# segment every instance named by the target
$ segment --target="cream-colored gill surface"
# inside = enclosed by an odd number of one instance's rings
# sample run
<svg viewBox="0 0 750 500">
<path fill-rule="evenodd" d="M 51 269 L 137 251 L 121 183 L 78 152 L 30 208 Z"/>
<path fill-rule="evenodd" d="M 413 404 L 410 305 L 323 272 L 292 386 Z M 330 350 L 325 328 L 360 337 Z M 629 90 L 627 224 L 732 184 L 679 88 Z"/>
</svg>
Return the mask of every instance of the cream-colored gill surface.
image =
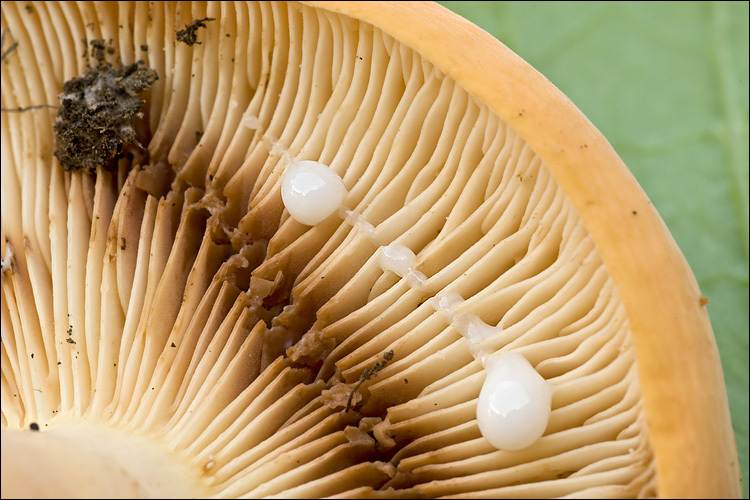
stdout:
<svg viewBox="0 0 750 500">
<path fill-rule="evenodd" d="M 591 237 L 544 163 L 512 129 L 419 54 L 365 23 L 294 3 L 268 2 L 62 2 L 2 3 L 3 51 L 18 43 L 2 60 L 2 109 L 56 103 L 64 82 L 95 63 L 84 41 L 104 39 L 110 63 L 144 60 L 160 77 L 142 97 L 147 101 L 137 130 L 151 157 L 144 165 L 121 159 L 117 172 L 65 173 L 54 156 L 54 108 L 2 112 L 2 426 L 21 429 L 36 421 L 45 429 L 85 422 L 153 440 L 197 475 L 215 497 L 346 497 L 371 495 L 513 497 L 574 496 L 655 496 L 655 475 L 625 310 Z M 479 344 L 489 353 L 519 352 L 554 387 L 551 420 L 542 438 L 528 448 L 513 452 L 494 449 L 482 436 L 476 422 L 476 402 L 486 374 L 455 325 L 428 299 L 452 291 L 466 299 L 454 313 L 472 315 L 503 330 Z M 284 171 L 295 160 L 321 161 L 341 176 L 349 192 L 340 211 L 311 228 L 295 221 L 284 208 L 279 190 Z M 379 246 L 405 245 L 417 254 L 416 269 L 428 277 L 423 285 L 379 268 Z M 207 19 L 193 46 L 176 41 L 176 32 L 195 20 Z M 394 358 L 358 387 L 361 375 L 392 350 Z"/>
</svg>

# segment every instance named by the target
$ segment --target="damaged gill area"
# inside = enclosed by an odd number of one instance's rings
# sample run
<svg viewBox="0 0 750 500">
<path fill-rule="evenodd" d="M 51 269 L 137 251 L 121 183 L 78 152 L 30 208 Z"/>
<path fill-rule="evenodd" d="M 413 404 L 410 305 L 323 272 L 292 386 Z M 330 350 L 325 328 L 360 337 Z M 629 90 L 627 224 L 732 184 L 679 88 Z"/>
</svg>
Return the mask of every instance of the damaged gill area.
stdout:
<svg viewBox="0 0 750 500">
<path fill-rule="evenodd" d="M 149 162 L 148 150 L 136 138 L 136 127 L 144 131 L 141 110 L 145 102 L 138 97 L 158 80 L 157 71 L 144 66 L 143 60 L 118 68 L 106 60 L 105 53 L 116 57 L 110 38 L 108 46 L 105 40 L 90 40 L 90 52 L 97 66 L 88 65 L 84 75 L 67 80 L 59 97 L 60 104 L 54 128 L 56 148 L 54 154 L 65 171 L 83 171 L 95 177 L 102 169 L 125 177 L 125 192 L 120 188 L 115 197 L 145 199 L 149 196 L 170 202 L 172 207 L 179 207 L 179 219 L 171 222 L 180 230 L 204 236 L 199 248 L 196 238 L 190 254 L 194 260 L 206 240 L 220 253 L 224 268 L 215 269 L 219 282 L 232 284 L 236 292 L 235 302 L 244 307 L 246 330 L 261 324 L 263 341 L 259 373 L 279 357 L 289 361 L 289 366 L 306 375 L 306 383 L 311 384 L 316 380 L 319 370 L 334 344 L 324 340 L 319 330 L 310 331 L 315 319 L 313 308 L 308 306 L 306 315 L 301 314 L 302 309 L 292 302 L 290 285 L 293 281 L 279 269 L 270 281 L 254 271 L 266 261 L 269 238 L 256 238 L 232 225 L 225 215 L 227 201 L 222 189 L 213 185 L 210 173 L 205 184 L 194 185 L 181 180 L 167 158 L 155 163 Z M 342 410 L 341 395 L 349 393 L 343 411 L 347 413 L 363 403 L 363 395 L 358 389 L 394 357 L 392 349 L 383 358 L 364 370 L 356 383 L 346 383 L 340 375 L 328 378 L 325 385 L 319 385 L 322 403 L 336 411 Z M 348 429 L 347 439 L 357 436 L 358 442 L 382 453 L 383 449 L 371 438 L 361 437 L 368 433 L 372 436 L 374 426 L 382 421 L 384 411 L 380 417 L 357 415 L 349 419 L 353 424 L 365 417 L 365 423 L 358 426 L 358 433 Z M 196 44 L 196 30 L 212 18 L 197 19 L 177 34 L 177 40 L 191 46 Z M 119 236 L 119 252 L 127 251 L 127 237 Z M 281 148 L 275 138 L 263 137 L 265 143 Z M 393 448 L 393 442 L 381 431 L 380 439 Z M 288 152 L 282 151 L 282 161 L 290 162 Z M 183 275 L 178 281 L 184 287 L 189 278 Z M 202 133 L 196 131 L 196 139 L 199 144 Z M 147 145 L 151 141 L 147 134 L 143 134 Z M 109 254 L 111 261 L 118 258 L 116 254 Z M 170 347 L 177 348 L 176 344 L 170 340 Z M 168 292 L 179 293 L 179 287 Z M 186 200 L 187 190 L 193 195 Z M 76 343 L 71 337 L 65 342 Z M 195 267 L 195 260 L 189 266 Z"/>
<path fill-rule="evenodd" d="M 291 159 L 293 137 L 278 127 L 282 119 L 299 123 L 299 118 L 277 113 L 274 92 L 263 88 L 286 80 L 286 57 L 272 49 L 270 66 L 236 69 L 231 54 L 249 61 L 264 59 L 235 45 L 239 25 L 202 16 L 175 33 L 176 43 L 167 46 L 165 59 L 148 59 L 159 41 L 144 38 L 125 54 L 115 32 L 95 23 L 84 23 L 83 53 L 63 54 L 65 67 L 77 67 L 50 104 L 32 88 L 25 103 L 3 85 L 4 122 L 28 119 L 25 113 L 5 113 L 49 108 L 31 139 L 54 153 L 38 168 L 19 161 L 12 181 L 4 171 L 3 180 L 25 184 L 24 169 L 39 168 L 40 182 L 48 182 L 46 235 L 38 228 L 19 245 L 17 235 L 28 232 L 25 225 L 15 226 L 4 217 L 3 274 L 4 302 L 14 306 L 13 318 L 33 319 L 39 336 L 28 344 L 4 328 L 3 343 L 20 350 L 31 365 L 29 385 L 11 384 L 13 408 L 3 405 L 3 422 L 12 428 L 67 428 L 74 414 L 95 427 L 142 426 L 148 435 L 171 430 L 167 439 L 158 438 L 174 454 L 186 447 L 209 445 L 192 459 L 201 466 L 200 488 L 222 496 L 265 495 L 273 486 L 255 479 L 241 486 L 231 477 L 251 464 L 218 435 L 217 422 L 236 432 L 238 442 L 252 441 L 268 454 L 294 454 L 284 440 L 309 442 L 310 450 L 328 450 L 314 459 L 305 448 L 294 465 L 309 463 L 322 477 L 355 467 L 355 474 L 346 483 L 372 489 L 411 491 L 407 482 L 385 486 L 399 476 L 392 460 L 398 448 L 384 421 L 390 401 L 382 403 L 366 391 L 395 352 L 375 351 L 344 375 L 331 353 L 341 342 L 322 333 L 325 323 L 317 314 L 357 270 L 351 264 L 311 278 L 312 272 L 345 235 L 336 216 L 317 227 L 307 228 L 286 217 L 275 183 Z M 19 88 L 29 84 L 28 77 L 9 57 L 54 59 L 54 53 L 32 51 L 29 36 L 19 36 L 20 42 L 3 53 L 3 74 Z M 68 300 L 39 305 L 28 293 L 43 286 Z M 25 13 L 3 4 L 3 16 L 55 16 L 53 5 Z M 17 132 L 4 150 L 26 147 Z M 236 79 L 249 77 L 240 90 L 229 91 Z M 215 64 L 184 64 L 190 59 L 219 62 Z M 223 54 L 218 60 L 204 54 L 217 49 Z M 222 478 L 231 462 L 234 473 Z M 60 81 L 55 74 L 39 77 Z M 199 99 L 208 90 L 216 94 Z"/>
</svg>

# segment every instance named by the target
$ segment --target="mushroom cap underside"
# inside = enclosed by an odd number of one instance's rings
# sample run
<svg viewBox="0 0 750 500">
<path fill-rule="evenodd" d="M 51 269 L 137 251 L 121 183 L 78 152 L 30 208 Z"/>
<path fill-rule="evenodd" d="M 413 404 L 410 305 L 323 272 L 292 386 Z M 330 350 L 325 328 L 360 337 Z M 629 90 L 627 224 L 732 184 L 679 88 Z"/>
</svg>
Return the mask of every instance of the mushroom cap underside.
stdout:
<svg viewBox="0 0 750 500">
<path fill-rule="evenodd" d="M 198 496 L 236 497 L 415 496 L 740 496 L 739 474 L 720 364 L 708 318 L 692 273 L 655 210 L 605 139 L 555 87 L 494 38 L 435 4 L 423 3 L 3 2 L 2 109 L 26 109 L 2 114 L 2 358 L 3 496 L 9 449 L 52 451 L 79 442 L 80 470 L 108 461 L 127 464 L 120 485 L 141 477 L 133 495 L 158 496 L 186 488 Z M 157 72 L 132 130 L 139 144 L 95 172 L 67 171 L 56 158 L 55 109 L 65 83 L 106 62 L 116 69 L 139 62 Z M 474 413 L 486 373 L 460 326 L 469 316 L 498 330 L 477 345 L 492 355 L 520 353 L 553 388 L 550 419 L 542 438 L 518 452 L 493 448 L 481 434 Z M 325 164 L 341 178 L 347 191 L 340 209 L 312 226 L 296 221 L 285 208 L 280 190 L 286 169 L 303 159 Z M 402 275 L 382 267 L 383 247 L 407 247 L 416 258 Z M 435 305 L 450 292 L 463 298 L 451 317 Z M 24 432 L 17 449 L 4 433 Z M 112 497 L 111 484 L 93 492 Z"/>
</svg>

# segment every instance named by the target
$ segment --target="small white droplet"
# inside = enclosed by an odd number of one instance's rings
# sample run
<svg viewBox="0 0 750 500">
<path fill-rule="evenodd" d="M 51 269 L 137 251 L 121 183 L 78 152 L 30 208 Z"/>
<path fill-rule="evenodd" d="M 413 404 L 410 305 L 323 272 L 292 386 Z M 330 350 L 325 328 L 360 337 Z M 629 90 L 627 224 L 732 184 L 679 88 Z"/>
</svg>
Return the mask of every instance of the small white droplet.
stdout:
<svg viewBox="0 0 750 500">
<path fill-rule="evenodd" d="M 427 279 L 426 275 L 420 271 L 413 269 L 409 269 L 406 276 L 410 287 L 417 289 L 423 289 L 425 282 L 426 284 Z"/>
<path fill-rule="evenodd" d="M 293 162 L 287 169 L 283 177 L 281 189 L 282 201 L 292 217 L 300 223 L 311 226 L 320 223 L 336 211 L 342 203 L 347 191 L 341 178 L 329 167 L 319 162 L 304 160 L 306 161 Z"/>
<path fill-rule="evenodd" d="M 5 257 L 1 260 L 0 271 L 2 272 L 11 271 L 11 262 L 13 258 L 13 249 L 11 245 L 7 243 L 6 248 L 6 253 Z"/>
<path fill-rule="evenodd" d="M 293 158 L 288 152 L 288 151 L 275 137 L 268 134 L 263 134 L 262 139 L 269 149 L 272 156 L 280 156 L 283 161 L 290 164 L 294 162 Z"/>
<path fill-rule="evenodd" d="M 502 331 L 502 327 L 489 325 L 476 315 L 469 314 L 465 314 L 456 318 L 454 325 L 458 331 L 472 343 L 476 343 Z"/>
<path fill-rule="evenodd" d="M 477 408 L 477 421 L 482 434 L 495 448 L 507 450 L 520 450 L 533 444 L 543 435 L 550 417 L 552 388 L 534 369 L 523 355 L 516 353 L 509 353 L 498 356 L 487 357 L 485 365 L 487 376 L 480 392 Z"/>
<path fill-rule="evenodd" d="M 348 224 L 363 232 L 367 238 L 374 242 L 376 241 L 375 233 L 375 229 L 373 225 L 367 221 L 363 215 L 343 207 L 339 209 L 339 216 Z"/>
<path fill-rule="evenodd" d="M 464 301 L 463 297 L 459 293 L 453 292 L 449 292 L 445 293 L 441 292 L 434 297 L 428 300 L 428 301 L 435 311 L 442 315 L 447 321 L 452 323 L 456 319 L 455 314 L 455 309 L 461 305 Z"/>
<path fill-rule="evenodd" d="M 485 367 L 488 360 L 492 354 L 492 352 L 478 344 L 474 344 L 469 342 L 468 350 L 477 361 L 479 361 L 482 366 Z"/>
<path fill-rule="evenodd" d="M 258 117 L 253 115 L 244 115 L 241 121 L 243 125 L 244 125 L 248 128 L 253 129 L 260 129 L 261 125 L 260 121 Z"/>
<path fill-rule="evenodd" d="M 400 277 L 404 277 L 416 264 L 416 257 L 413 251 L 407 247 L 402 245 L 395 245 L 391 244 L 380 248 L 378 260 L 380 267 L 385 271 L 392 271 Z"/>
</svg>

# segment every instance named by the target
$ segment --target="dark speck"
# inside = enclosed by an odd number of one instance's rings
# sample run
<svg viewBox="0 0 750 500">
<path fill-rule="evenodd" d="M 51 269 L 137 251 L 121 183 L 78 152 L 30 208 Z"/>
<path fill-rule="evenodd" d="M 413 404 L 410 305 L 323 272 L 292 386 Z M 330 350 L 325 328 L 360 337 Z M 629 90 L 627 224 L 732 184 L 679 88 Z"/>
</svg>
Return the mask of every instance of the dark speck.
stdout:
<svg viewBox="0 0 750 500">
<path fill-rule="evenodd" d="M 32 422 L 30 425 L 30 430 L 35 431 L 39 431 L 39 426 L 36 422 Z"/>
</svg>

